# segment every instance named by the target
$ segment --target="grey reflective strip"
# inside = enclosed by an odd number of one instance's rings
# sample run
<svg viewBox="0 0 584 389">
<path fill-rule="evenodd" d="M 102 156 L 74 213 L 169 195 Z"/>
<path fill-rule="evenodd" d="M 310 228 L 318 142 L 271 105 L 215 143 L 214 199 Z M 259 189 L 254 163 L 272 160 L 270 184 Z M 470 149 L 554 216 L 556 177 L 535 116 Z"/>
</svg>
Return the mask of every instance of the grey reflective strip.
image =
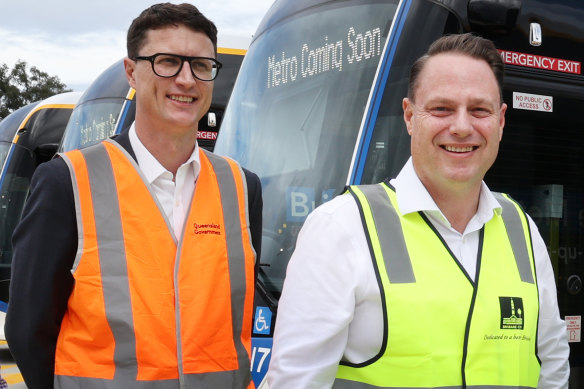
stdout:
<svg viewBox="0 0 584 389">
<path fill-rule="evenodd" d="M 246 389 L 251 381 L 251 376 L 250 369 L 246 368 L 244 372 L 242 365 L 239 370 L 233 371 L 216 372 L 200 374 L 189 374 L 185 376 L 186 388 L 193 389 L 218 389 L 222 388 L 231 389 Z"/>
<path fill-rule="evenodd" d="M 61 376 L 55 376 L 54 383 L 54 389 L 107 389 L 111 388 L 134 389 L 176 389 L 178 386 L 178 380 L 139 381 L 135 380 L 128 384 L 120 383 L 118 381 L 103 379 L 81 377 Z"/>
<path fill-rule="evenodd" d="M 374 185 L 364 185 L 358 187 L 365 196 L 370 206 L 382 252 L 383 260 L 385 264 L 388 277 L 391 283 L 415 283 L 415 278 L 408 250 L 405 241 L 399 215 L 398 215 L 381 183 Z M 367 233 L 371 234 L 375 231 L 366 231 Z"/>
<path fill-rule="evenodd" d="M 66 154 L 58 154 L 61 156 L 68 166 L 71 178 L 74 197 L 77 227 L 78 241 L 77 250 L 73 265 L 71 271 L 73 273 L 75 272 L 79 264 L 81 257 L 83 253 L 84 241 L 83 221 L 82 216 L 81 207 L 78 190 L 75 188 L 78 188 L 77 180 L 72 162 Z"/>
<path fill-rule="evenodd" d="M 247 290 L 244 246 L 242 239 L 242 228 L 239 215 L 239 206 L 235 178 L 228 162 L 223 158 L 208 152 L 204 150 L 215 172 L 219 187 L 224 218 L 224 224 L 226 237 L 231 291 L 231 296 L 233 337 L 238 359 L 238 372 L 231 372 L 234 380 L 232 387 L 246 387 L 246 383 L 250 382 L 251 376 L 251 370 L 249 356 L 241 340 L 245 301 Z M 242 171 L 241 176 L 244 188 L 247 182 Z M 247 206 L 244 212 L 248 212 Z"/>
<path fill-rule="evenodd" d="M 86 160 L 93 204 L 100 263 L 101 274 L 107 319 L 115 340 L 114 362 L 116 367 L 114 380 L 120 387 L 133 384 L 137 377 L 136 343 L 133 319 L 125 249 L 123 232 L 116 186 L 111 161 L 104 145 L 100 144 L 95 146 L 82 150 Z"/>
<path fill-rule="evenodd" d="M 332 389 L 434 389 L 437 387 L 408 387 L 386 386 L 380 386 L 372 385 L 360 382 L 341 379 L 337 378 L 333 384 Z M 467 389 L 535 389 L 535 387 L 521 386 L 513 386 L 491 385 L 468 385 L 464 387 Z M 463 389 L 462 385 L 458 386 L 440 386 L 439 389 Z"/>
<path fill-rule="evenodd" d="M 524 231 L 520 214 L 515 206 L 512 202 L 501 194 L 497 193 L 493 193 L 502 207 L 502 216 L 517 264 L 518 270 L 522 281 L 533 284 L 534 282 L 530 258 Z"/>
<path fill-rule="evenodd" d="M 90 188 L 93 205 L 102 283 L 103 288 L 106 316 L 115 340 L 114 360 L 116 367 L 114 380 L 115 386 L 130 385 L 135 383 L 138 371 L 135 351 L 136 346 L 129 287 L 127 280 L 127 271 L 124 241 L 117 195 L 111 162 L 103 143 L 82 150 L 87 165 Z M 78 264 L 83 248 L 83 233 L 79 195 L 74 185 L 75 200 L 78 223 L 79 245 L 74 270 Z M 82 388 L 104 387 L 104 383 L 88 386 L 78 384 L 77 378 L 55 376 L 55 382 L 61 382 L 59 387 L 68 388 Z M 70 160 L 65 155 L 65 160 L 69 167 L 72 181 L 76 186 L 76 176 Z M 111 386 L 112 382 L 105 380 L 110 383 L 105 387 Z"/>
<path fill-rule="evenodd" d="M 179 380 L 134 381 L 123 388 L 118 381 L 83 377 L 61 376 L 55 376 L 54 383 L 55 389 L 104 389 L 108 388 L 141 389 L 177 389 L 179 386 Z M 185 387 L 191 389 L 227 388 L 240 389 L 244 389 L 248 387 L 248 382 L 241 382 L 240 372 L 230 371 L 225 372 L 221 372 L 187 375 L 185 378 Z"/>
</svg>

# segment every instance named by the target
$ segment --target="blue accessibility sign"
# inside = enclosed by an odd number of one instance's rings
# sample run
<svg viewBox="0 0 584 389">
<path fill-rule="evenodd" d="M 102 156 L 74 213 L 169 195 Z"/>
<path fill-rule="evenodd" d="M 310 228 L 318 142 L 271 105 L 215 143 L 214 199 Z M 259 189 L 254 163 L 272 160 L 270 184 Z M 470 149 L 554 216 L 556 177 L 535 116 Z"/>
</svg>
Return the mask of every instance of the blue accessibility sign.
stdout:
<svg viewBox="0 0 584 389">
<path fill-rule="evenodd" d="M 255 334 L 261 334 L 270 335 L 271 322 L 272 318 L 272 313 L 268 307 L 258 306 L 257 305 L 256 309 L 253 332 Z"/>
</svg>

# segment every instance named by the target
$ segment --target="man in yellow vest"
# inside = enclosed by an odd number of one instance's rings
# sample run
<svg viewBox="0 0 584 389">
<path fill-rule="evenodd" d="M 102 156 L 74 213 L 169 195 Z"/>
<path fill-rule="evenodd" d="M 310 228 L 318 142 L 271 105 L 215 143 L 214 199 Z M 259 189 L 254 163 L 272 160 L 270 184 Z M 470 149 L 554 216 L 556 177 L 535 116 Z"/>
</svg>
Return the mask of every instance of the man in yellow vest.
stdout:
<svg viewBox="0 0 584 389">
<path fill-rule="evenodd" d="M 482 180 L 497 156 L 505 122 L 506 105 L 502 100 L 503 62 L 491 41 L 469 34 L 442 37 L 411 68 L 408 97 L 403 100 L 404 119 L 411 138 L 411 157 L 396 178 L 379 184 L 350 187 L 347 193 L 317 208 L 305 221 L 288 268 L 276 320 L 273 354 L 267 379 L 271 389 L 324 388 L 568 388 L 569 369 L 566 327 L 559 315 L 554 277 L 546 246 L 531 218 L 508 196 L 491 192 Z"/>
<path fill-rule="evenodd" d="M 14 234 L 14 256 L 10 303 L 6 324 L 7 341 L 29 389 L 71 388 L 251 388 L 250 359 L 254 280 L 261 239 L 261 189 L 258 177 L 228 158 L 220 157 L 197 147 L 197 124 L 210 107 L 214 81 L 222 65 L 217 60 L 217 29 L 193 4 L 156 4 L 143 11 L 130 26 L 127 39 L 128 57 L 123 61 L 128 82 L 136 91 L 136 115 L 134 124 L 119 136 L 82 150 L 71 151 L 39 167 L 33 179 L 30 196 L 21 222 Z"/>
</svg>

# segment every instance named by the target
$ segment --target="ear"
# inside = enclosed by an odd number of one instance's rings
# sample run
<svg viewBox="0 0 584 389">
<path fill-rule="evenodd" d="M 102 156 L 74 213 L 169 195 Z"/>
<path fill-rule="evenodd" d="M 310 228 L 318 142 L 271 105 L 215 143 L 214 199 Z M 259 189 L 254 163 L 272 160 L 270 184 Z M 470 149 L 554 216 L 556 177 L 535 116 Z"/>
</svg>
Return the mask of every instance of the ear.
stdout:
<svg viewBox="0 0 584 389">
<path fill-rule="evenodd" d="M 507 108 L 507 104 L 503 103 L 501 106 L 500 110 L 499 127 L 499 141 L 501 141 L 503 133 L 503 129 L 505 124 L 505 115 Z"/>
<path fill-rule="evenodd" d="M 124 63 L 125 73 L 128 81 L 131 87 L 135 89 L 136 82 L 135 81 L 134 73 L 136 70 L 136 62 L 126 57 L 125 59 L 124 57 Z"/>
<path fill-rule="evenodd" d="M 402 102 L 402 106 L 403 110 L 404 120 L 409 134 L 412 135 L 412 131 L 413 125 L 412 120 L 414 107 L 412 102 L 407 98 L 404 98 Z"/>
</svg>

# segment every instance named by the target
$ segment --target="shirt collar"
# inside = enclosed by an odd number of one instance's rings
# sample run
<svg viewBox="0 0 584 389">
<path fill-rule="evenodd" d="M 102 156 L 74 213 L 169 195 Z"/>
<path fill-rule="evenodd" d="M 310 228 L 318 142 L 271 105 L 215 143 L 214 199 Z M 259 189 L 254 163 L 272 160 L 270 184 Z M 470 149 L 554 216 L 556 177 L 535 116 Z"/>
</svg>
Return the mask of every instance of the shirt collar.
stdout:
<svg viewBox="0 0 584 389">
<path fill-rule="evenodd" d="M 421 211 L 426 212 L 450 227 L 450 224 L 442 213 L 433 199 L 417 175 L 413 166 L 413 164 L 411 156 L 396 178 L 391 180 L 391 184 L 396 188 L 397 201 L 400 212 L 405 215 L 407 214 Z M 500 215 L 502 211 L 501 206 L 484 182 L 482 182 L 478 207 L 477 212 L 469 224 L 469 228 L 472 223 L 477 223 L 481 226 L 488 222 L 495 215 Z"/>
<path fill-rule="evenodd" d="M 153 156 L 138 138 L 135 127 L 135 123 L 132 124 L 129 130 L 129 135 L 130 143 L 135 154 L 138 164 L 149 184 L 151 184 L 158 178 L 165 173 L 171 173 L 162 166 L 158 160 Z M 197 143 L 195 143 L 195 147 L 190 157 L 181 167 L 189 164 L 193 164 L 193 170 L 195 175 L 195 179 L 197 178 L 200 170 L 199 147 Z"/>
</svg>

